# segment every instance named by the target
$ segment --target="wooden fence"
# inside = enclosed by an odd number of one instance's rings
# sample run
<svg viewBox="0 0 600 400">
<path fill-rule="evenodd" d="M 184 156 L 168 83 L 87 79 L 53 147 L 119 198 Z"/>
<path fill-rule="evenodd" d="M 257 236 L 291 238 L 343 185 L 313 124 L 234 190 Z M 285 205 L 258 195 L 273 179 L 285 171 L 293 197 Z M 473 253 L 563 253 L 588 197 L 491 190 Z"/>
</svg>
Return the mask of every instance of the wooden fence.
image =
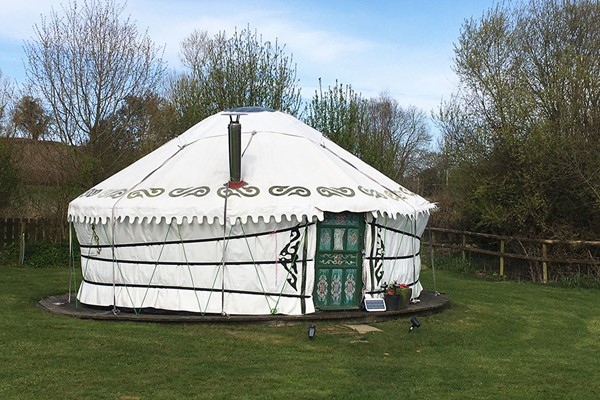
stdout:
<svg viewBox="0 0 600 400">
<path fill-rule="evenodd" d="M 513 237 L 439 228 L 428 227 L 423 237 L 422 244 L 434 252 L 460 254 L 463 261 L 471 260 L 474 255 L 485 256 L 488 267 L 493 261 L 492 268 L 501 276 L 507 276 L 507 263 L 511 268 L 511 274 L 520 277 L 526 272 L 532 280 L 546 283 L 572 273 L 579 273 L 600 280 L 600 241 L 570 241 Z"/>
<path fill-rule="evenodd" d="M 508 275 L 519 278 L 526 274 L 531 280 L 545 282 L 559 279 L 563 275 L 575 273 L 589 275 L 600 281 L 600 241 L 566 241 L 512 237 L 432 227 L 428 227 L 423 236 L 422 245 L 426 246 L 423 250 L 431 248 L 433 253 L 461 255 L 463 261 L 469 261 L 476 256 L 485 256 L 485 265 L 501 276 Z M 68 239 L 68 225 L 66 221 L 54 221 L 46 219 L 0 218 L 0 250 L 12 245 L 17 245 L 23 250 L 28 243 L 47 241 L 54 243 L 65 243 Z"/>
<path fill-rule="evenodd" d="M 45 219 L 6 218 L 0 218 L 0 250 L 14 244 L 33 243 L 45 241 L 49 241 L 53 243 L 59 243 L 67 241 L 68 225 L 65 219 L 64 223 Z"/>
</svg>

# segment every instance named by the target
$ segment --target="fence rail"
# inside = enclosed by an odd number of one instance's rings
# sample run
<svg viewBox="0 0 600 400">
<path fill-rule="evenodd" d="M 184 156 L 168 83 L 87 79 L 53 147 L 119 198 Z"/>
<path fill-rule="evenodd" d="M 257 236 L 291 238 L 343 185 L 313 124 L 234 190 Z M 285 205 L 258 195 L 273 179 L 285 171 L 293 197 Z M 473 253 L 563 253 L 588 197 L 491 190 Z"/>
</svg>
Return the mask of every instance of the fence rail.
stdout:
<svg viewBox="0 0 600 400">
<path fill-rule="evenodd" d="M 431 247 L 432 251 L 460 254 L 464 262 L 474 254 L 494 257 L 499 275 L 504 277 L 508 260 L 519 260 L 520 264 L 510 266 L 522 269 L 527 268 L 532 280 L 547 282 L 552 279 L 552 275 L 559 275 L 564 266 L 584 267 L 592 270 L 600 281 L 600 241 L 596 241 L 536 239 L 505 236 L 433 227 L 428 227 L 424 235 L 422 245 Z M 0 250 L 17 243 L 23 252 L 25 244 L 46 241 L 61 243 L 67 241 L 68 225 L 66 221 L 54 221 L 47 219 L 0 218 Z"/>
<path fill-rule="evenodd" d="M 537 239 L 496 235 L 490 234 L 433 227 L 428 227 L 424 236 L 423 245 L 431 246 L 432 250 L 439 249 L 456 253 L 460 252 L 463 261 L 467 260 L 467 254 L 480 254 L 494 257 L 497 261 L 498 272 L 501 277 L 505 275 L 505 267 L 507 259 L 527 261 L 526 265 L 529 269 L 529 273 L 534 272 L 536 266 L 541 266 L 540 280 L 546 283 L 551 279 L 550 273 L 553 268 L 556 272 L 562 266 L 583 266 L 594 269 L 595 275 L 600 275 L 600 241 Z M 535 280 L 533 274 L 531 279 Z"/>
<path fill-rule="evenodd" d="M 46 219 L 6 218 L 0 218 L 0 249 L 14 244 L 28 242 L 35 242 L 49 241 L 55 243 L 60 243 L 66 240 L 66 235 L 68 231 L 68 225 L 66 221 L 62 223 Z"/>
</svg>

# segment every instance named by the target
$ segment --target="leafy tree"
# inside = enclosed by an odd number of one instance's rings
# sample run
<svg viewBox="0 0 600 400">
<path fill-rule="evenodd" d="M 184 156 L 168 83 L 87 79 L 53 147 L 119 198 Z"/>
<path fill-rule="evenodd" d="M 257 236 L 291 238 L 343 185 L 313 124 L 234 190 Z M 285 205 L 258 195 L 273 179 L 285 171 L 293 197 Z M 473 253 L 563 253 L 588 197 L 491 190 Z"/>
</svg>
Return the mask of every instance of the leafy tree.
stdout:
<svg viewBox="0 0 600 400">
<path fill-rule="evenodd" d="M 19 172 L 15 165 L 14 147 L 10 139 L 13 135 L 14 129 L 10 122 L 9 115 L 13 106 L 14 88 L 10 81 L 4 79 L 0 70 L 0 208 L 4 207 L 10 203 L 11 198 L 13 198 L 18 188 L 20 181 Z"/>
<path fill-rule="evenodd" d="M 120 109 L 104 123 L 110 124 L 110 128 L 105 131 L 114 132 L 115 140 L 106 139 L 106 146 L 114 146 L 128 149 L 129 157 L 124 157 L 127 164 L 132 161 L 131 158 L 136 159 L 152 151 L 181 132 L 174 132 L 173 125 L 177 117 L 174 109 L 168 101 L 155 93 L 147 93 L 142 96 L 128 96 Z"/>
<path fill-rule="evenodd" d="M 35 140 L 41 139 L 47 135 L 50 121 L 50 117 L 43 108 L 40 100 L 25 94 L 18 102 L 13 113 L 12 120 L 16 128 L 25 134 L 25 136 Z"/>
<path fill-rule="evenodd" d="M 194 31 L 182 44 L 182 62 L 190 71 L 173 78 L 171 84 L 170 97 L 179 115 L 179 129 L 183 131 L 203 119 L 217 112 L 234 107 L 249 106 L 261 106 L 283 111 L 296 115 L 300 108 L 301 100 L 296 73 L 296 68 L 291 56 L 285 55 L 285 46 L 280 46 L 277 42 L 263 41 L 262 37 L 248 27 L 240 32 L 236 30 L 232 37 L 228 38 L 225 32 L 220 32 L 211 39 L 206 32 Z"/>
<path fill-rule="evenodd" d="M 307 124 L 322 132 L 329 138 L 396 181 L 405 183 L 408 176 L 416 174 L 421 168 L 419 160 L 429 146 L 431 138 L 425 114 L 415 107 L 404 108 L 386 94 L 366 101 L 348 85 L 344 86 L 336 81 L 334 86 L 325 91 L 320 87 L 307 107 L 305 120 Z"/>
<path fill-rule="evenodd" d="M 25 44 L 25 52 L 28 59 L 27 77 L 30 85 L 48 105 L 52 113 L 53 125 L 57 135 L 65 143 L 82 148 L 72 152 L 82 172 L 81 182 L 85 187 L 94 184 L 114 171 L 110 161 L 118 159 L 113 152 L 116 146 L 106 146 L 106 141 L 116 141 L 120 134 L 112 134 L 112 125 L 106 123 L 124 104 L 129 96 L 142 96 L 159 85 L 164 74 L 164 66 L 160 57 L 161 49 L 156 47 L 146 34 L 140 34 L 131 20 L 121 18 L 124 7 L 113 0 L 85 0 L 81 3 L 70 2 L 68 7 L 63 7 L 61 14 L 53 10 L 48 18 L 43 17 L 41 23 L 34 26 L 35 38 Z"/>
<path fill-rule="evenodd" d="M 0 137 L 0 208 L 7 206 L 16 193 L 20 182 L 20 175 L 18 170 L 15 165 L 13 146 L 5 139 L 7 138 Z"/>
<path fill-rule="evenodd" d="M 503 233 L 529 233 L 533 235 L 574 235 L 592 232 L 600 228 L 600 161 L 596 155 L 600 146 L 600 5 L 597 1 L 583 0 L 549 1 L 531 0 L 512 7 L 502 4 L 492 8 L 478 20 L 472 19 L 465 22 L 455 49 L 454 69 L 460 78 L 460 88 L 449 101 L 440 107 L 438 124 L 444 135 L 444 148 L 451 170 L 450 188 L 459 200 L 463 224 Z"/>
<path fill-rule="evenodd" d="M 365 128 L 368 108 L 367 106 L 368 102 L 362 99 L 360 95 L 354 91 L 350 85 L 343 85 L 337 81 L 333 87 L 329 87 L 324 93 L 321 80 L 319 78 L 319 90 L 315 92 L 311 102 L 307 105 L 304 119 L 306 123 L 324 134 L 330 139 L 351 153 L 357 154 L 359 133 Z"/>
</svg>

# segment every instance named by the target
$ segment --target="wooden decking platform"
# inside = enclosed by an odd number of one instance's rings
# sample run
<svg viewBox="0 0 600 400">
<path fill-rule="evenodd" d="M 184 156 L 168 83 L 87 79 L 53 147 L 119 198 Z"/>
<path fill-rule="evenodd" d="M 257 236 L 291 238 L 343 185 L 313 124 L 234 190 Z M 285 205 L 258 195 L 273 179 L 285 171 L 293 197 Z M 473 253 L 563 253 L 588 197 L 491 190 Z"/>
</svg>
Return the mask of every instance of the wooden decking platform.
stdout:
<svg viewBox="0 0 600 400">
<path fill-rule="evenodd" d="M 450 306 L 450 297 L 446 294 L 428 291 L 423 291 L 418 302 L 412 303 L 405 308 L 398 311 L 370 312 L 363 310 L 339 311 L 323 311 L 299 316 L 281 315 L 228 315 L 175 312 L 168 312 L 144 309 L 137 313 L 132 310 L 120 310 L 115 314 L 111 308 L 93 307 L 75 302 L 74 295 L 69 304 L 67 294 L 48 297 L 39 301 L 38 306 L 52 313 L 71 316 L 83 319 L 173 323 L 257 323 L 279 325 L 285 325 L 297 323 L 321 321 L 338 321 L 361 323 L 369 323 L 417 315 L 425 315 L 441 311 Z"/>
</svg>

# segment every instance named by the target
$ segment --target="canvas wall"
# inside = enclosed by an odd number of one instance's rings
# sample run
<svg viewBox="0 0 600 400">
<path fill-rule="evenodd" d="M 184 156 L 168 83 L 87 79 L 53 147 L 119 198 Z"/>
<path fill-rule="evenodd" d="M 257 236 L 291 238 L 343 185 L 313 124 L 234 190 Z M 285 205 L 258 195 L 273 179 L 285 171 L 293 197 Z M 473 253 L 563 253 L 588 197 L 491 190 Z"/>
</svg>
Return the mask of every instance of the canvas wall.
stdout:
<svg viewBox="0 0 600 400">
<path fill-rule="evenodd" d="M 127 220 L 123 222 L 99 224 L 74 223 L 81 248 L 83 281 L 78 293 L 78 299 L 86 304 L 137 309 L 148 308 L 206 313 L 247 314 L 265 314 L 276 313 L 293 315 L 314 312 L 311 296 L 314 278 L 314 261 L 307 255 L 314 254 L 316 230 L 315 223 L 293 221 L 248 223 L 225 227 L 215 224 L 184 223 L 179 225 L 172 223 L 131 224 Z"/>
<path fill-rule="evenodd" d="M 140 310 L 146 308 L 204 313 L 300 315 L 315 312 L 312 296 L 314 281 L 316 241 L 316 221 L 296 221 L 290 221 L 237 224 L 224 227 L 218 224 L 182 223 L 131 223 L 127 220 L 113 224 L 74 223 L 81 248 L 83 281 L 78 291 L 78 300 L 85 304 Z M 423 288 L 419 280 L 420 268 L 420 239 L 428 220 L 428 214 L 420 214 L 415 218 L 402 217 L 395 219 L 367 214 L 365 229 L 365 252 L 363 262 L 364 295 L 368 297 L 380 297 L 382 282 L 408 283 L 413 289 L 413 297 L 417 297 Z"/>
<path fill-rule="evenodd" d="M 399 217 L 394 219 L 384 216 L 373 217 L 371 214 L 367 214 L 365 233 L 365 256 L 363 260 L 363 280 L 365 284 L 365 297 L 379 297 L 381 293 L 381 284 L 386 283 L 403 283 L 409 285 L 412 289 L 413 298 L 418 297 L 423 289 L 419 279 L 421 267 L 420 248 L 420 238 L 424 231 L 428 220 L 428 214 L 421 213 L 411 217 Z"/>
</svg>

